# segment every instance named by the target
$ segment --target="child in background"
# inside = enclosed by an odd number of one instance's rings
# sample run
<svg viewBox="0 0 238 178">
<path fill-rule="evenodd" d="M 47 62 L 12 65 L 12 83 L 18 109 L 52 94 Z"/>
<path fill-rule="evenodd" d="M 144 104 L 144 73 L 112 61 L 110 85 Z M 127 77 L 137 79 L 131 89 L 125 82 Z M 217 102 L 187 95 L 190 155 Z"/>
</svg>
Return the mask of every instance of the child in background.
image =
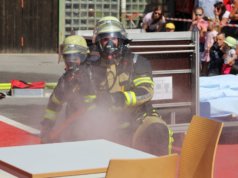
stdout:
<svg viewBox="0 0 238 178">
<path fill-rule="evenodd" d="M 204 37 L 208 27 L 208 23 L 205 19 L 204 21 L 204 12 L 203 8 L 199 7 L 198 7 L 196 8 L 195 8 L 194 12 L 194 16 L 195 16 L 192 23 L 190 27 L 190 31 L 194 30 L 196 28 L 198 29 L 200 33 L 200 37 Z"/>
<path fill-rule="evenodd" d="M 190 27 L 190 31 L 197 30 L 199 30 L 199 39 L 200 43 L 199 45 L 200 51 L 200 55 L 201 57 L 204 56 L 205 46 L 205 37 L 207 30 L 208 26 L 208 22 L 205 20 L 204 19 L 204 12 L 203 8 L 199 7 L 197 7 L 196 9 L 195 7 L 194 14 L 195 16 L 192 23 Z M 202 66 L 201 64 L 201 68 L 202 70 Z"/>
<path fill-rule="evenodd" d="M 210 61 L 210 49 L 212 46 L 215 40 L 218 33 L 216 30 L 216 24 L 215 24 L 211 21 L 209 21 L 208 30 L 205 35 L 205 42 L 204 46 L 205 50 L 203 54 L 203 56 L 201 56 L 202 69 L 201 74 L 207 76 L 208 74 L 208 65 Z"/>
<path fill-rule="evenodd" d="M 237 75 L 238 73 L 238 60 L 237 58 L 232 66 L 230 73 L 231 74 Z M 238 57 L 238 42 L 236 45 L 236 54 Z"/>
<path fill-rule="evenodd" d="M 233 64 L 234 64 L 237 57 L 236 52 L 236 47 L 237 43 L 236 39 L 230 36 L 226 37 L 224 42 L 225 44 L 224 49 L 223 47 L 224 55 L 223 57 L 224 61 L 222 68 L 222 74 L 230 74 L 231 69 Z"/>
<path fill-rule="evenodd" d="M 165 27 L 165 31 L 168 32 L 174 32 L 175 31 L 175 27 L 174 23 L 170 22 L 168 23 L 166 23 Z"/>
</svg>

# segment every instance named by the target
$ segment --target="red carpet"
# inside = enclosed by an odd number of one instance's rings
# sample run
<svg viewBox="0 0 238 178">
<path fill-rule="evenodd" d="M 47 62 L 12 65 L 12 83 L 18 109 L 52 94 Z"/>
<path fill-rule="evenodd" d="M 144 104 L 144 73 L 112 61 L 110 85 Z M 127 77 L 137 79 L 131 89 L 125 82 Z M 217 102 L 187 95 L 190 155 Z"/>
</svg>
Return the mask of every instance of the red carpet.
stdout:
<svg viewBox="0 0 238 178">
<path fill-rule="evenodd" d="M 215 163 L 214 178 L 238 178 L 238 144 L 231 144 L 229 145 L 219 145 L 217 150 Z M 41 142 L 40 141 L 39 137 L 33 135 L 25 131 L 0 121 L 0 147 L 13 146 L 27 145 L 34 144 L 38 144 Z"/>
<path fill-rule="evenodd" d="M 39 137 L 33 135 L 23 130 L 19 129 L 15 127 L 0 121 L 0 147 L 13 146 L 27 145 L 34 144 L 39 144 L 40 142 L 40 141 Z"/>
<path fill-rule="evenodd" d="M 219 145 L 216 154 L 215 167 L 214 174 L 214 178 L 238 178 L 238 144 L 232 144 L 228 145 Z"/>
</svg>

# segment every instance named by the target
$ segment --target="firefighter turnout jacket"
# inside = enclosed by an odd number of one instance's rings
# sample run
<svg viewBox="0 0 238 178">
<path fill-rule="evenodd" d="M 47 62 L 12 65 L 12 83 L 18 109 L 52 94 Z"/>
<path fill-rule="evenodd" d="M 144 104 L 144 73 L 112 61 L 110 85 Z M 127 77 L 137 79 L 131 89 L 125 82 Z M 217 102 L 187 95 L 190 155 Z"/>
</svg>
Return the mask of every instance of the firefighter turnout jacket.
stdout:
<svg viewBox="0 0 238 178">
<path fill-rule="evenodd" d="M 47 107 L 44 115 L 44 119 L 49 120 L 53 122 L 55 122 L 58 116 L 58 114 L 62 109 L 62 108 L 65 103 L 67 108 L 66 110 L 67 112 L 66 117 L 77 110 L 77 109 L 86 108 L 88 103 L 91 98 L 92 91 L 89 89 L 92 88 L 88 85 L 90 84 L 89 79 L 88 70 L 89 66 L 86 64 L 82 64 L 76 69 L 72 70 L 68 70 L 62 75 L 58 81 L 57 85 L 51 95 L 49 99 Z"/>
<path fill-rule="evenodd" d="M 168 145 L 170 149 L 171 147 L 169 143 L 173 141 L 169 136 L 169 131 L 167 126 L 160 115 L 153 109 L 151 101 L 154 93 L 154 84 L 152 76 L 152 69 L 149 61 L 145 58 L 139 55 L 131 53 L 129 49 L 125 47 L 125 51 L 122 58 L 116 61 L 115 63 L 108 65 L 107 61 L 102 59 L 92 65 L 93 82 L 96 93 L 96 99 L 102 109 L 104 107 L 106 113 L 112 112 L 112 115 L 108 114 L 109 116 L 108 120 L 112 119 L 112 117 L 117 120 L 118 128 L 117 133 L 121 132 L 129 141 L 126 143 L 122 141 L 121 143 L 140 149 L 140 144 L 151 146 L 151 142 L 159 142 L 159 147 L 164 147 L 162 152 L 160 149 L 159 152 L 154 148 L 155 151 L 149 151 L 150 152 L 157 155 L 168 154 Z M 149 140 L 146 138 L 149 143 L 140 143 L 142 137 L 148 137 L 154 134 L 154 137 L 157 137 L 156 132 L 159 133 L 160 138 L 154 138 L 157 140 Z M 156 131 L 153 131 L 160 129 L 160 133 Z M 148 151 L 146 148 L 140 150 Z M 153 126 L 158 127 L 153 130 Z M 146 136 L 145 131 L 149 134 Z M 147 132 L 151 128 L 150 133 Z"/>
</svg>

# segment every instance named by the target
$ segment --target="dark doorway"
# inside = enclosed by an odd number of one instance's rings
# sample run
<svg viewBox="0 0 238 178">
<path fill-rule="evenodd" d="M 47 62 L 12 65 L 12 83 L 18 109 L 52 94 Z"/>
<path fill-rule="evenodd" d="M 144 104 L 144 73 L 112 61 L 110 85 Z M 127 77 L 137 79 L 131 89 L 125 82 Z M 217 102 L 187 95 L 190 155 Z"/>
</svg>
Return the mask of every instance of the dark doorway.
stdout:
<svg viewBox="0 0 238 178">
<path fill-rule="evenodd" d="M 52 53 L 57 52 L 58 40 L 58 0 L 0 0 L 0 53 Z"/>
</svg>

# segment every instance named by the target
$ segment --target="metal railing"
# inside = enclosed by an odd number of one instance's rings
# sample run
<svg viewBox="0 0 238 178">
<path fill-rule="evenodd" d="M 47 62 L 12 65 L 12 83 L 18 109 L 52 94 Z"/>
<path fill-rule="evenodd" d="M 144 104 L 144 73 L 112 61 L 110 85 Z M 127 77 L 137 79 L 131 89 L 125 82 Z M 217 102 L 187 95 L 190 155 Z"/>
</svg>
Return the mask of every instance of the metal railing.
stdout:
<svg viewBox="0 0 238 178">
<path fill-rule="evenodd" d="M 180 61 L 185 61 L 191 65 L 187 68 L 179 67 L 175 69 L 167 65 L 165 67 L 166 69 L 161 68 L 157 69 L 154 68 L 152 72 L 153 76 L 156 77 L 171 76 L 174 80 L 179 77 L 183 75 L 188 75 L 189 81 L 183 81 L 184 85 L 188 85 L 192 88 L 189 88 L 191 97 L 191 100 L 187 101 L 182 101 L 170 99 L 161 101 L 154 101 L 153 107 L 160 110 L 167 109 L 171 109 L 169 116 L 166 120 L 171 124 L 176 125 L 177 123 L 176 121 L 178 116 L 177 112 L 172 111 L 176 108 L 188 108 L 191 112 L 191 118 L 187 119 L 186 123 L 189 123 L 192 116 L 199 114 L 199 50 L 198 32 L 170 32 L 169 35 L 165 32 L 146 33 L 145 32 L 143 36 L 142 33 L 135 33 L 132 32 L 128 34 L 128 38 L 133 40 L 129 47 L 134 53 L 142 55 L 153 62 L 154 65 L 158 65 L 167 61 L 171 63 L 176 62 L 174 56 L 177 56 L 182 55 Z M 177 88 L 174 83 L 173 89 Z M 170 55 L 174 55 L 172 57 L 170 60 Z"/>
</svg>

